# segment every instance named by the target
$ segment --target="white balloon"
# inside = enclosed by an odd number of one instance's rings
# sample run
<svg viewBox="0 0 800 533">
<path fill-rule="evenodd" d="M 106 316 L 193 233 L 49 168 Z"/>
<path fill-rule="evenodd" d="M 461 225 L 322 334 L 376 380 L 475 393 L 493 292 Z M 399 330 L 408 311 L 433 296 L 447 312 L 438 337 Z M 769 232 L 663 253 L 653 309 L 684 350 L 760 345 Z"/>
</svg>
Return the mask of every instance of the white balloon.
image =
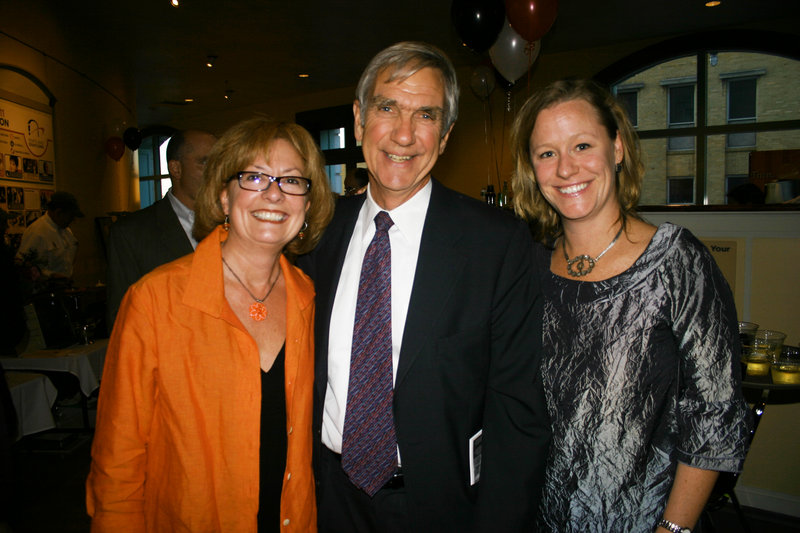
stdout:
<svg viewBox="0 0 800 533">
<path fill-rule="evenodd" d="M 541 47 L 540 41 L 528 42 L 517 33 L 506 20 L 495 44 L 491 47 L 489 52 L 493 65 L 508 82 L 512 84 L 521 78 L 530 68 L 538 56 Z"/>
</svg>

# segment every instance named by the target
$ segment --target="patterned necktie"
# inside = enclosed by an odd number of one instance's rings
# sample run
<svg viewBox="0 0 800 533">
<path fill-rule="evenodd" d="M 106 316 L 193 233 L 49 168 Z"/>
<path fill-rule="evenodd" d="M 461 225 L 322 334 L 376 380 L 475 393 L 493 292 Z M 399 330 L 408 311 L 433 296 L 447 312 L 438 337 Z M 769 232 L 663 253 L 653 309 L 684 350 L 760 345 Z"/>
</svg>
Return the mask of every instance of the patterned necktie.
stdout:
<svg viewBox="0 0 800 533">
<path fill-rule="evenodd" d="M 388 232 L 393 223 L 388 213 L 382 211 L 375 216 L 376 232 L 364 257 L 358 290 L 351 358 L 350 373 L 342 448 L 342 467 L 354 484 L 372 496 L 390 479 L 397 467 L 396 441 L 392 407 L 393 389 L 391 307 L 391 249 Z"/>
</svg>

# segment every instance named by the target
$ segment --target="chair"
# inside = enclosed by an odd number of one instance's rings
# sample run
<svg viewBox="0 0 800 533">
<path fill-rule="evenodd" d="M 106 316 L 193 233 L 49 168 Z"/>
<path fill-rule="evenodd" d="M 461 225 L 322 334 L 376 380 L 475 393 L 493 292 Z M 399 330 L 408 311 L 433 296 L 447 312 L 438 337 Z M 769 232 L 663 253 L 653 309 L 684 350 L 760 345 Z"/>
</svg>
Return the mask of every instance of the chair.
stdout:
<svg viewBox="0 0 800 533">
<path fill-rule="evenodd" d="M 721 509 L 730 501 L 745 532 L 752 533 L 752 530 L 742 510 L 734 490 L 740 474 L 728 472 L 721 472 L 700 518 L 700 530 L 704 533 L 716 533 L 716 528 L 710 513 Z M 766 406 L 769 390 L 764 389 L 759 400 L 755 402 L 752 410 L 753 422 L 748 441 L 748 448 L 752 443 L 757 429 Z"/>
</svg>

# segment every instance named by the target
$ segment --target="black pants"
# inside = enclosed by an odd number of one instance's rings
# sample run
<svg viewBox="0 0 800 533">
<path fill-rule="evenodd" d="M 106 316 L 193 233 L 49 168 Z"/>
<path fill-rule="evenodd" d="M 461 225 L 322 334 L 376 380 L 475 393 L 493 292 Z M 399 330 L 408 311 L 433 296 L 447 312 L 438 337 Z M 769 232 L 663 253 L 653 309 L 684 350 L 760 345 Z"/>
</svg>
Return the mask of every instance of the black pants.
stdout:
<svg viewBox="0 0 800 533">
<path fill-rule="evenodd" d="M 412 531 L 408 509 L 405 488 L 385 488 L 378 491 L 374 497 L 370 497 L 351 482 L 342 468 L 340 456 L 332 452 L 323 445 L 320 460 L 320 476 L 318 488 L 318 532 L 323 533 L 407 533 Z"/>
</svg>

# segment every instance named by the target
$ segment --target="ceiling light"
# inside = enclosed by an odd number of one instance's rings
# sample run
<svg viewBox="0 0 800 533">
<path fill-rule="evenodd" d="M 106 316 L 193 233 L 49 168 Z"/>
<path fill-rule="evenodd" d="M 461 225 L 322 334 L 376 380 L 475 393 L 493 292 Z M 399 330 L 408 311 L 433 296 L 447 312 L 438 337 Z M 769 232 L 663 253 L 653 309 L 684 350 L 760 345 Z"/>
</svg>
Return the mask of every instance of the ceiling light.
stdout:
<svg viewBox="0 0 800 533">
<path fill-rule="evenodd" d="M 308 74 L 300 73 L 302 74 L 298 74 L 298 77 L 301 78 L 308 78 L 311 76 Z"/>
<path fill-rule="evenodd" d="M 208 55 L 207 58 L 206 66 L 209 68 L 213 68 L 215 60 L 217 59 L 217 56 L 213 55 Z"/>
<path fill-rule="evenodd" d="M 224 96 L 225 101 L 226 100 L 229 100 L 232 95 L 234 92 L 234 90 L 230 89 L 226 89 Z"/>
<path fill-rule="evenodd" d="M 710 0 L 705 2 L 705 6 L 708 7 L 713 7 L 721 5 L 721 1 L 719 0 Z"/>
<path fill-rule="evenodd" d="M 179 0 L 171 0 L 171 2 L 170 2 L 173 7 L 179 7 Z"/>
<path fill-rule="evenodd" d="M 185 97 L 184 102 L 189 103 L 195 102 L 193 98 L 186 98 Z"/>
</svg>

